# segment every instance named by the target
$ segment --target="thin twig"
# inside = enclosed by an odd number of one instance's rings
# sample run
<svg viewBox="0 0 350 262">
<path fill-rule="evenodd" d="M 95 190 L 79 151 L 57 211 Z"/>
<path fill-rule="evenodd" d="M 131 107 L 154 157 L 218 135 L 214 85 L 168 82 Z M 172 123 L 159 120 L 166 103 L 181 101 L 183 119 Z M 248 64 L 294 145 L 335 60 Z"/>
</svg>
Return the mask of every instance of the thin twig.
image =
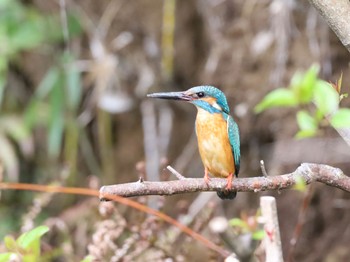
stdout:
<svg viewBox="0 0 350 262">
<path fill-rule="evenodd" d="M 268 177 L 267 171 L 266 170 L 265 165 L 263 160 L 260 160 L 260 165 L 262 173 L 264 177 Z"/>
<path fill-rule="evenodd" d="M 314 187 L 310 186 L 305 194 L 301 205 L 299 210 L 298 219 L 296 226 L 295 226 L 292 239 L 290 241 L 290 247 L 287 259 L 288 262 L 292 262 L 294 258 L 294 254 L 296 245 L 300 237 L 302 230 L 303 227 L 305 223 L 306 213 L 308 209 L 310 202 L 312 195 L 313 197 Z"/>
<path fill-rule="evenodd" d="M 243 192 L 255 192 L 271 190 L 280 190 L 287 189 L 298 183 L 300 176 L 304 180 L 306 184 L 309 184 L 317 181 L 333 187 L 341 189 L 347 192 L 350 192 L 350 177 L 346 176 L 341 170 L 327 165 L 304 163 L 292 173 L 278 176 L 243 178 L 237 178 L 233 180 L 232 187 L 232 191 Z M 144 181 L 143 183 L 135 182 L 115 185 L 103 186 L 100 190 L 100 200 L 107 200 L 104 196 L 106 194 L 119 195 L 117 196 L 129 197 L 147 195 L 170 195 L 197 192 L 214 191 L 220 190 L 227 186 L 227 180 L 219 178 L 212 178 L 208 185 L 203 178 L 186 178 L 186 180 L 180 180 L 160 182 L 154 182 Z"/>
<path fill-rule="evenodd" d="M 96 31 L 99 35 L 100 40 L 101 39 L 105 39 L 109 30 L 110 27 L 113 21 L 117 16 L 118 11 L 120 10 L 123 3 L 123 2 L 114 1 L 110 1 L 103 13 L 101 19 L 99 20 L 98 25 L 96 29 Z"/>
<path fill-rule="evenodd" d="M 180 180 L 183 180 L 188 179 L 182 175 L 172 167 L 169 165 L 168 164 L 167 169 Z"/>
</svg>

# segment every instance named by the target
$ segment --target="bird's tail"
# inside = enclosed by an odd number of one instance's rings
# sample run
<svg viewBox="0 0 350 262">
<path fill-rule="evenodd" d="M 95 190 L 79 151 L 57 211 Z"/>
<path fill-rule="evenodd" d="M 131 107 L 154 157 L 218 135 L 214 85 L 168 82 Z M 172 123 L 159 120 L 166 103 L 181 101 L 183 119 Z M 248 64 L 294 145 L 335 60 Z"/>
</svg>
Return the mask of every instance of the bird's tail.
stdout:
<svg viewBox="0 0 350 262">
<path fill-rule="evenodd" d="M 221 190 L 222 191 L 217 191 L 217 193 L 218 197 L 224 200 L 226 200 L 224 199 L 232 200 L 236 197 L 237 193 L 238 192 L 233 191 Z"/>
</svg>

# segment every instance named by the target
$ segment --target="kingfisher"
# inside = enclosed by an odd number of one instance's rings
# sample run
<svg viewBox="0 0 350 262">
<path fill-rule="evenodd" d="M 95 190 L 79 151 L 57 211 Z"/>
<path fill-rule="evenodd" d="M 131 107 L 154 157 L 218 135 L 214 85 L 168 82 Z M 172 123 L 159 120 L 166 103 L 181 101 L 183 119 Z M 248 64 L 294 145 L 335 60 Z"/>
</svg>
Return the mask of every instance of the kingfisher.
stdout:
<svg viewBox="0 0 350 262">
<path fill-rule="evenodd" d="M 232 190 L 232 183 L 234 176 L 237 177 L 240 169 L 240 138 L 238 125 L 230 114 L 230 109 L 228 105 L 226 97 L 222 91 L 215 87 L 205 85 L 193 87 L 183 92 L 169 92 L 148 94 L 147 97 L 185 101 L 195 105 L 197 109 L 196 124 L 195 123 L 199 151 L 204 167 L 204 179 L 207 185 L 210 180 L 209 174 L 218 177 L 227 179 L 227 185 L 223 190 L 217 191 L 217 195 L 222 199 L 234 199 L 236 196 L 236 192 Z"/>
</svg>

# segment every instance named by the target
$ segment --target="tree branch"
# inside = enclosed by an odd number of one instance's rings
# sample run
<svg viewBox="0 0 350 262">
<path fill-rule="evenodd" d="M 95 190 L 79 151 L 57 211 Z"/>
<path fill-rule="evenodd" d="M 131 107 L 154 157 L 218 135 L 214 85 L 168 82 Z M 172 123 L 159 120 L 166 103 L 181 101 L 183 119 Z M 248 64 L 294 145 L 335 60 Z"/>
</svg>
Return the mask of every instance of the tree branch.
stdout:
<svg viewBox="0 0 350 262">
<path fill-rule="evenodd" d="M 334 187 L 350 192 L 350 177 L 346 176 L 341 170 L 327 165 L 307 163 L 303 163 L 292 173 L 278 176 L 243 178 L 237 178 L 233 180 L 232 189 L 238 192 L 255 192 L 271 190 L 277 190 L 288 189 L 297 183 L 298 177 L 302 177 L 307 185 L 316 181 Z M 136 182 L 122 184 L 103 186 L 100 190 L 100 200 L 107 200 L 104 196 L 107 194 L 117 195 L 127 197 L 150 195 L 171 195 L 195 192 L 214 191 L 222 189 L 226 186 L 227 179 L 211 178 L 209 185 L 206 184 L 203 178 L 185 178 L 187 179 L 161 182 L 140 181 Z"/>
<path fill-rule="evenodd" d="M 329 26 L 334 32 L 342 43 L 347 49 L 350 53 L 350 2 L 347 0 L 309 0 L 310 4 L 313 5 L 320 14 L 325 20 Z"/>
<path fill-rule="evenodd" d="M 346 49 L 350 52 L 350 0 L 309 0 L 310 4 L 314 7 L 327 23 L 332 30 L 337 36 Z M 337 128 L 336 130 L 350 147 L 350 128 Z"/>
</svg>

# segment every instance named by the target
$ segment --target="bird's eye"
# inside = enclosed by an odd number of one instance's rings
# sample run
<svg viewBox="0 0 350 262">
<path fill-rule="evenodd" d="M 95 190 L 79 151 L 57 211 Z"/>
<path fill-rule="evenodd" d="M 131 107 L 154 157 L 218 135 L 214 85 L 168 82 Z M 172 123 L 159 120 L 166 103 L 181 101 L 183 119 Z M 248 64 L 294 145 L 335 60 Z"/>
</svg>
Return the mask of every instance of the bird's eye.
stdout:
<svg viewBox="0 0 350 262">
<path fill-rule="evenodd" d="M 203 92 L 198 92 L 197 95 L 200 99 L 201 98 L 205 96 L 205 93 Z"/>
</svg>

